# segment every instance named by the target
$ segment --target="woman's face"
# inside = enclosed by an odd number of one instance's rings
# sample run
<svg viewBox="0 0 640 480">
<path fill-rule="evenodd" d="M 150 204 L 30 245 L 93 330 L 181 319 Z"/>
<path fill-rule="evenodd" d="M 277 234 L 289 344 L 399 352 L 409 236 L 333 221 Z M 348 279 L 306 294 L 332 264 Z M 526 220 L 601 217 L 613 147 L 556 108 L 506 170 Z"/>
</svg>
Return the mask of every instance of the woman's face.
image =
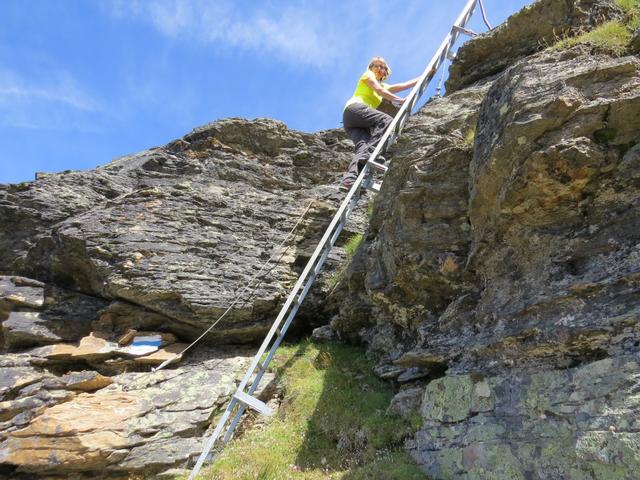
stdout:
<svg viewBox="0 0 640 480">
<path fill-rule="evenodd" d="M 375 63 L 372 65 L 372 69 L 378 81 L 385 79 L 387 76 L 388 68 L 385 64 L 381 63 Z"/>
</svg>

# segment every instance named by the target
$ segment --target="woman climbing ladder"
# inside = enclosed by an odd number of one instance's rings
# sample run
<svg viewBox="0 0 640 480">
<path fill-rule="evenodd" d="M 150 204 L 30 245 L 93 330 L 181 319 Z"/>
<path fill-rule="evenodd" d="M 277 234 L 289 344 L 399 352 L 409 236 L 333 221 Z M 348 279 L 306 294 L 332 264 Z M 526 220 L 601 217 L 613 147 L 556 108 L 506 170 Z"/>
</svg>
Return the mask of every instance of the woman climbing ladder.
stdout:
<svg viewBox="0 0 640 480">
<path fill-rule="evenodd" d="M 395 103 L 402 104 L 405 100 L 394 93 L 411 88 L 419 81 L 419 77 L 403 83 L 392 85 L 382 83 L 390 76 L 391 71 L 385 60 L 381 57 L 374 57 L 370 62 L 366 71 L 361 75 L 353 95 L 346 103 L 343 113 L 343 125 L 346 132 L 354 143 L 354 155 L 349 167 L 342 180 L 342 189 L 348 190 L 353 184 L 364 165 L 393 118 L 389 115 L 376 109 L 385 98 Z M 384 158 L 378 157 L 376 161 L 384 163 Z"/>
</svg>

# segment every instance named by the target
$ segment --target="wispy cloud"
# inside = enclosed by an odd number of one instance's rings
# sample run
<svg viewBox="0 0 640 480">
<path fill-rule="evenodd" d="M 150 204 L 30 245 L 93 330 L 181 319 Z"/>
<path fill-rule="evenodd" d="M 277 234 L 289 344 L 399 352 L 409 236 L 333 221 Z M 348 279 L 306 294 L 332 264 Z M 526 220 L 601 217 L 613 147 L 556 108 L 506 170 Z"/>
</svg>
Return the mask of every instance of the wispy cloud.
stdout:
<svg viewBox="0 0 640 480">
<path fill-rule="evenodd" d="M 22 128 L 70 129 L 95 130 L 95 126 L 89 127 L 77 119 L 78 115 L 84 115 L 97 112 L 101 110 L 100 104 L 91 97 L 70 74 L 61 70 L 54 70 L 40 71 L 35 75 L 27 77 L 6 69 L 0 69 L 0 125 L 9 127 Z"/>
<path fill-rule="evenodd" d="M 378 0 L 337 2 L 325 0 L 298 0 L 258 2 L 245 2 L 238 0 L 103 0 L 102 9 L 115 18 L 149 24 L 162 34 L 177 41 L 194 41 L 221 50 L 243 50 L 260 53 L 300 66 L 321 68 L 362 59 L 375 53 L 395 57 L 396 61 L 416 65 L 416 53 L 428 49 L 428 45 L 436 41 L 433 31 L 453 20 L 457 10 L 456 5 L 426 6 L 422 0 Z"/>
<path fill-rule="evenodd" d="M 232 2 L 228 0 L 218 0 L 214 2 L 203 0 L 109 0 L 102 4 L 103 8 L 117 18 L 149 23 L 164 35 L 177 39 L 193 40 L 223 48 L 235 48 L 261 52 L 305 65 L 322 66 L 333 60 L 339 46 L 325 15 L 319 13 L 317 7 L 311 7 L 304 2 L 297 4 L 277 5 L 272 3 L 254 4 L 242 9 L 242 2 Z"/>
</svg>

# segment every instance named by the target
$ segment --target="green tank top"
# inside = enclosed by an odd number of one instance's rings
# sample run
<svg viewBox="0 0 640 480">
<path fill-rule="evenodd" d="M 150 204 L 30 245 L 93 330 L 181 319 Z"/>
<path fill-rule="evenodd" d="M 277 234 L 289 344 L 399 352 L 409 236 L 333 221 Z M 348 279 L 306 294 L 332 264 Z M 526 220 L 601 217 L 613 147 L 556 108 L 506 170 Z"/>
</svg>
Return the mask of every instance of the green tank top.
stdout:
<svg viewBox="0 0 640 480">
<path fill-rule="evenodd" d="M 354 103 L 363 103 L 375 109 L 379 106 L 382 101 L 382 97 L 373 90 L 365 81 L 365 80 L 369 74 L 369 69 L 361 75 L 353 95 L 345 104 L 345 109 L 350 105 Z M 388 85 L 381 83 L 383 88 L 387 89 Z"/>
</svg>

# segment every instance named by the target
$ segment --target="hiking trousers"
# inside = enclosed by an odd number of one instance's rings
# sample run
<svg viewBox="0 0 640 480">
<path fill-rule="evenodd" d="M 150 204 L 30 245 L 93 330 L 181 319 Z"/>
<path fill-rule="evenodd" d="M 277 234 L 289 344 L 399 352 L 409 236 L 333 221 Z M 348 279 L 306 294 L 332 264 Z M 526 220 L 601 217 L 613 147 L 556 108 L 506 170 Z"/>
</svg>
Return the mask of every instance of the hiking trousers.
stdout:
<svg viewBox="0 0 640 480">
<path fill-rule="evenodd" d="M 345 108 L 343 115 L 343 125 L 346 132 L 354 143 L 354 155 L 346 173 L 343 176 L 343 184 L 352 184 L 356 179 L 387 128 L 393 119 L 390 115 L 372 108 L 363 103 L 353 103 Z"/>
</svg>

